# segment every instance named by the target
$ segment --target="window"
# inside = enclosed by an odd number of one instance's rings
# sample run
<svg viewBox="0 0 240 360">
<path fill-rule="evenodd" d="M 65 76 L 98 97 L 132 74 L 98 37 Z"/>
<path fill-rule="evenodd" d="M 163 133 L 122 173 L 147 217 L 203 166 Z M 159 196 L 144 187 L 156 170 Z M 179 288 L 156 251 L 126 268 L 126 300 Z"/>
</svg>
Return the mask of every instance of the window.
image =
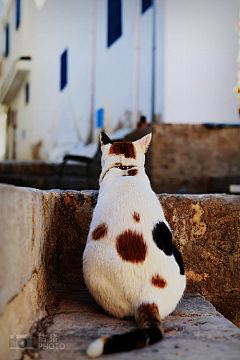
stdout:
<svg viewBox="0 0 240 360">
<path fill-rule="evenodd" d="M 63 90 L 67 84 L 67 75 L 68 70 L 67 68 L 68 62 L 67 60 L 68 56 L 68 50 L 65 50 L 61 56 L 60 63 L 60 90 Z"/>
<path fill-rule="evenodd" d="M 15 0 L 16 2 L 16 31 L 19 27 L 20 23 L 20 19 L 21 13 L 20 14 L 21 6 L 21 0 Z"/>
<path fill-rule="evenodd" d="M 9 45 L 10 31 L 10 27 L 8 23 L 5 28 L 5 57 L 8 57 L 9 53 L 9 49 L 10 43 Z"/>
<path fill-rule="evenodd" d="M 107 26 L 108 32 L 107 44 L 109 48 L 122 34 L 121 11 L 121 0 L 108 0 L 108 28 Z"/>
<path fill-rule="evenodd" d="M 30 96 L 29 92 L 30 88 L 29 83 L 26 83 L 25 88 L 25 103 L 28 104 L 30 99 L 29 94 Z"/>
<path fill-rule="evenodd" d="M 143 13 L 153 4 L 153 0 L 142 0 L 142 13 Z"/>
</svg>

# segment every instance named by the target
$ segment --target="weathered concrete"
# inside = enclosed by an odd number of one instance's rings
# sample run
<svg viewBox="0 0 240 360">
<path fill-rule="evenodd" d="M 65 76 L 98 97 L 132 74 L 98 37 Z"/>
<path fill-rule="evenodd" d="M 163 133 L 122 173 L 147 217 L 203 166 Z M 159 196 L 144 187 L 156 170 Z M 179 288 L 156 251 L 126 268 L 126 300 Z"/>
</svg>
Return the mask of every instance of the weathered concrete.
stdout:
<svg viewBox="0 0 240 360">
<path fill-rule="evenodd" d="M 182 252 L 185 264 L 187 276 L 187 292 L 203 294 L 210 301 L 226 316 L 240 327 L 240 289 L 239 285 L 240 273 L 240 197 L 224 195 L 171 195 L 163 194 L 158 196 L 162 204 L 167 219 L 173 229 L 175 241 Z M 50 278 L 49 294 L 52 288 L 55 295 L 57 291 L 55 287 L 63 284 L 69 288 L 75 284 L 82 284 L 82 265 L 81 261 L 93 209 L 97 200 L 97 192 L 51 192 L 55 199 L 54 215 L 52 219 L 50 241 L 45 261 L 47 265 Z M 54 295 L 51 300 L 54 301 Z"/>
<path fill-rule="evenodd" d="M 18 348 L 10 349 L 9 346 L 9 338 L 14 334 L 22 335 L 30 333 L 28 332 L 34 322 L 46 316 L 47 312 L 40 308 L 40 303 L 38 291 L 38 279 L 35 273 L 30 280 L 26 284 L 23 288 L 5 307 L 4 312 L 0 316 L 0 358 L 5 360 L 6 359 L 19 359 L 21 356 L 22 350 Z"/>
<path fill-rule="evenodd" d="M 61 176 L 61 163 L 51 163 L 40 161 L 31 161 L 27 162 L 13 161 L 0 161 L 0 183 L 5 183 L 17 186 L 28 187 L 45 190 L 48 190 L 61 187 L 61 189 L 73 189 L 77 190 L 92 189 L 99 189 L 98 179 L 101 167 L 100 162 L 100 155 L 89 168 L 86 163 L 74 162 L 68 162 L 64 171 L 64 176 Z"/>
<path fill-rule="evenodd" d="M 185 295 L 176 310 L 163 321 L 165 336 L 164 340 L 152 346 L 130 352 L 120 353 L 108 356 L 102 356 L 101 359 L 136 359 L 140 360 L 149 359 L 154 360 L 159 358 L 169 360 L 176 359 L 203 360 L 207 359 L 230 360 L 235 360 L 239 359 L 240 347 L 240 330 L 216 311 L 214 307 L 201 296 L 193 295 Z M 37 326 L 34 334 L 36 347 L 34 351 L 26 353 L 22 360 L 28 360 L 27 354 L 47 360 L 75 359 L 73 360 L 87 359 L 86 354 L 86 348 L 92 340 L 101 336 L 106 336 L 119 333 L 127 332 L 135 329 L 136 325 L 132 319 L 126 320 L 121 320 L 107 316 L 103 311 L 95 302 L 85 288 L 80 291 L 73 293 L 60 301 L 56 309 L 56 315 L 52 317 L 51 321 L 44 331 L 38 331 Z M 55 335 L 56 343 L 51 342 L 53 334 Z M 42 342 L 44 338 L 46 342 Z"/>
<path fill-rule="evenodd" d="M 164 124 L 156 123 L 135 130 L 124 138 L 125 141 L 134 141 L 150 132 L 154 135 L 146 158 L 146 166 L 153 188 L 156 193 L 166 192 L 171 193 L 178 193 L 197 194 L 219 192 L 229 192 L 229 186 L 232 180 L 235 184 L 240 184 L 240 127 L 223 126 L 219 127 L 208 127 L 204 125 L 172 124 Z M 0 163 L 0 182 L 23 186 L 28 186 L 43 189 L 59 188 L 59 175 L 60 165 L 39 161 L 27 162 L 5 161 Z M 78 190 L 89 189 L 98 189 L 98 175 L 100 168 L 100 158 L 92 169 L 91 181 L 86 179 L 86 164 L 68 164 L 61 186 L 62 189 L 74 189 Z"/>
<path fill-rule="evenodd" d="M 35 321 L 46 315 L 43 304 L 40 300 L 38 294 L 38 285 L 41 281 L 40 270 L 42 263 L 42 248 L 44 244 L 44 226 L 43 195 L 41 191 L 4 185 L 0 185 L 0 222 L 1 236 L 0 269 L 0 327 L 1 331 L 0 344 L 0 350 L 1 358 L 9 358 L 20 350 L 9 350 L 8 346 L 9 340 L 9 336 L 13 333 L 21 334 L 28 333 L 30 325 Z"/>
<path fill-rule="evenodd" d="M 1 188 L 1 202 L 5 205 L 1 209 L 0 223 L 1 229 L 1 240 L 2 250 L 0 266 L 1 297 L 0 302 L 0 313 L 2 313 L 4 307 L 9 300 L 17 294 L 31 277 L 32 269 L 31 249 L 28 245 L 32 240 L 32 220 L 33 216 L 32 211 L 27 205 L 32 199 L 31 191 L 24 189 L 20 192 L 18 189 L 5 186 L 6 187 Z M 24 197 L 27 201 L 22 201 Z M 18 232 L 20 228 L 22 232 Z M 23 257 L 26 261 L 23 262 Z M 16 276 L 17 273 L 20 276 Z"/>
<path fill-rule="evenodd" d="M 69 344 L 73 341 L 74 347 L 65 358 L 83 356 L 81 352 L 91 337 L 97 335 L 99 328 L 112 332 L 117 325 L 117 331 L 124 331 L 123 323 L 106 317 L 99 308 L 95 306 L 86 291 L 78 292 L 83 287 L 82 266 L 82 256 L 93 211 L 98 195 L 98 191 L 62 191 L 56 190 L 44 191 L 0 185 L 0 209 L 1 243 L 0 264 L 1 268 L 0 297 L 1 310 L 0 319 L 1 336 L 0 341 L 0 359 L 18 359 L 19 350 L 8 350 L 9 335 L 13 333 L 22 334 L 28 333 L 30 325 L 48 315 L 53 316 L 53 325 L 57 322 L 61 312 L 70 329 L 76 327 L 71 321 L 72 313 L 77 313 L 77 322 L 81 322 L 79 335 L 73 333 L 73 338 L 69 337 Z M 187 276 L 187 292 L 202 294 L 214 304 L 218 310 L 239 326 L 240 292 L 239 286 L 240 270 L 240 243 L 240 197 L 223 195 L 171 195 L 163 194 L 158 197 L 163 206 L 165 214 L 173 230 L 176 242 L 183 254 Z M 192 338 L 187 331 L 179 331 L 182 350 L 176 350 L 188 358 L 194 355 L 188 350 L 197 346 L 197 336 L 203 342 L 204 336 L 210 336 L 209 343 L 204 342 L 209 348 L 211 358 L 219 358 L 212 356 L 215 349 L 209 345 L 216 340 L 211 335 L 211 327 L 207 316 L 205 324 L 195 322 L 202 333 Z M 235 348 L 235 343 L 222 339 L 221 344 L 222 354 Z M 96 320 L 93 324 L 90 332 L 86 332 L 86 336 L 80 331 L 85 328 L 87 320 L 96 316 Z M 187 297 L 186 302 L 181 305 L 188 315 L 193 304 Z M 220 321 L 219 326 L 220 330 L 231 323 L 217 315 L 216 321 Z M 167 340 L 156 348 L 163 351 L 169 344 L 175 346 L 175 342 L 170 344 L 167 331 Z M 85 305 L 93 312 L 82 319 L 82 314 L 87 312 Z M 76 341 L 85 342 L 77 351 Z M 183 320 L 181 315 L 176 326 L 180 327 Z M 138 356 L 144 356 L 146 350 L 141 351 Z M 59 331 L 63 337 L 64 326 Z M 97 322 L 104 316 L 104 323 Z M 50 356 L 49 352 L 44 352 L 44 356 Z M 175 356 L 171 349 L 172 359 Z M 46 331 L 54 331 L 53 327 Z M 215 330 L 218 323 L 214 322 Z M 59 352 L 61 358 L 63 352 Z"/>
<path fill-rule="evenodd" d="M 153 133 L 152 143 L 150 147 L 150 156 L 147 165 L 150 169 L 150 177 L 153 188 L 156 193 L 168 192 L 169 193 L 175 193 L 179 192 L 191 194 L 198 194 L 216 192 L 212 178 L 222 178 L 228 176 L 240 176 L 240 127 L 232 127 L 210 128 L 203 125 L 161 124 L 155 124 L 152 129 Z M 225 191 L 221 188 L 221 192 Z"/>
<path fill-rule="evenodd" d="M 240 196 L 216 195 L 183 195 L 181 196 L 164 194 L 159 197 L 163 207 L 166 217 L 169 222 L 174 234 L 175 242 L 182 251 L 185 263 L 187 278 L 187 293 L 199 293 L 206 297 L 223 314 L 237 325 L 240 326 L 240 288 L 239 284 L 240 274 Z"/>
</svg>

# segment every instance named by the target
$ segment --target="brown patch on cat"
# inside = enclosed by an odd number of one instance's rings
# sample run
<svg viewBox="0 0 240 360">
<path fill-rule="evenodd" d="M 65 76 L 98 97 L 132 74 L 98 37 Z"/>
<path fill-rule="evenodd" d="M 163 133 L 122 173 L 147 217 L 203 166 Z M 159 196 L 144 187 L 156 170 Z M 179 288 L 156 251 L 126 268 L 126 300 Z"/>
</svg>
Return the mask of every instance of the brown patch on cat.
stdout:
<svg viewBox="0 0 240 360">
<path fill-rule="evenodd" d="M 113 154 L 114 155 L 123 155 L 127 158 L 131 158 L 136 159 L 136 154 L 134 146 L 132 142 L 114 142 L 111 146 L 109 150 L 109 155 Z"/>
<path fill-rule="evenodd" d="M 151 281 L 154 286 L 161 288 L 165 288 L 167 284 L 166 280 L 162 278 L 162 277 L 157 274 L 158 275 L 156 275 L 152 277 L 152 281 Z"/>
<path fill-rule="evenodd" d="M 140 214 L 136 212 L 134 212 L 133 217 L 133 219 L 137 222 L 141 221 L 140 220 Z"/>
<path fill-rule="evenodd" d="M 138 174 L 138 170 L 136 169 L 132 169 L 128 171 L 128 176 L 134 176 Z"/>
<path fill-rule="evenodd" d="M 128 230 L 123 233 L 117 237 L 116 246 L 117 251 L 121 258 L 125 261 L 126 261 L 134 263 L 142 262 L 145 260 L 147 251 L 147 247 L 145 241 L 144 243 L 143 235 L 136 232 L 130 231 L 132 230 Z"/>
<path fill-rule="evenodd" d="M 92 233 L 92 239 L 94 240 L 98 240 L 106 236 L 108 231 L 108 228 L 106 224 L 104 223 L 102 224 L 101 224 L 94 229 Z"/>
<path fill-rule="evenodd" d="M 158 307 L 155 303 L 142 303 L 138 308 L 136 312 L 136 321 L 139 328 L 144 328 L 155 327 L 159 328 L 162 332 L 163 335 L 163 328 L 162 330 L 161 320 L 159 312 Z"/>
</svg>

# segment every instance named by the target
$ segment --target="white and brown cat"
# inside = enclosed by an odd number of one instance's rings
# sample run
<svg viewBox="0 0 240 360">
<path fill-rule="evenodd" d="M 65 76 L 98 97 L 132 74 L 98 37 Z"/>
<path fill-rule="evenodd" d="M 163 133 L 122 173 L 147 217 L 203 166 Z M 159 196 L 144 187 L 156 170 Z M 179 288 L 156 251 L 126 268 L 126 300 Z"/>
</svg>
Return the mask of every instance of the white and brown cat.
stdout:
<svg viewBox="0 0 240 360">
<path fill-rule="evenodd" d="M 101 132 L 102 168 L 98 201 L 94 211 L 86 246 L 83 256 L 83 269 L 85 282 L 92 295 L 108 314 L 120 318 L 135 317 L 139 329 L 132 332 L 98 339 L 92 342 L 87 349 L 87 356 L 95 357 L 105 354 L 136 349 L 152 344 L 163 338 L 164 334 L 161 320 L 173 311 L 178 303 L 184 291 L 186 282 L 182 257 L 172 241 L 172 232 L 164 216 L 163 210 L 159 201 L 152 189 L 144 168 L 145 155 L 151 140 L 151 133 L 134 142 L 113 142 L 106 134 Z"/>
</svg>

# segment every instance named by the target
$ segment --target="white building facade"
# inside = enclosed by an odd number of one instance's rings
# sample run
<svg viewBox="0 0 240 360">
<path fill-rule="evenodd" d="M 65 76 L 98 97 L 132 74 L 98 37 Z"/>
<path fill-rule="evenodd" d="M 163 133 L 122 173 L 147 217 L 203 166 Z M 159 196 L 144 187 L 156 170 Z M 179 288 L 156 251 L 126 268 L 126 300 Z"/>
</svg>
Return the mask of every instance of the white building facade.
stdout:
<svg viewBox="0 0 240 360">
<path fill-rule="evenodd" d="M 0 127 L 2 143 L 4 139 L 4 122 L 7 122 L 7 155 L 9 159 L 30 160 L 34 158 L 49 159 L 56 149 L 61 148 L 63 152 L 67 152 L 78 143 L 87 143 L 97 141 L 100 129 L 103 128 L 110 134 L 121 128 L 135 128 L 140 116 L 144 115 L 149 123 L 154 120 L 170 123 L 187 123 L 191 124 L 206 123 L 239 123 L 238 106 L 233 89 L 236 83 L 238 40 L 234 27 L 238 20 L 238 0 L 136 0 L 6 0 L 2 21 L 1 43 L 0 100 L 1 105 Z"/>
</svg>

